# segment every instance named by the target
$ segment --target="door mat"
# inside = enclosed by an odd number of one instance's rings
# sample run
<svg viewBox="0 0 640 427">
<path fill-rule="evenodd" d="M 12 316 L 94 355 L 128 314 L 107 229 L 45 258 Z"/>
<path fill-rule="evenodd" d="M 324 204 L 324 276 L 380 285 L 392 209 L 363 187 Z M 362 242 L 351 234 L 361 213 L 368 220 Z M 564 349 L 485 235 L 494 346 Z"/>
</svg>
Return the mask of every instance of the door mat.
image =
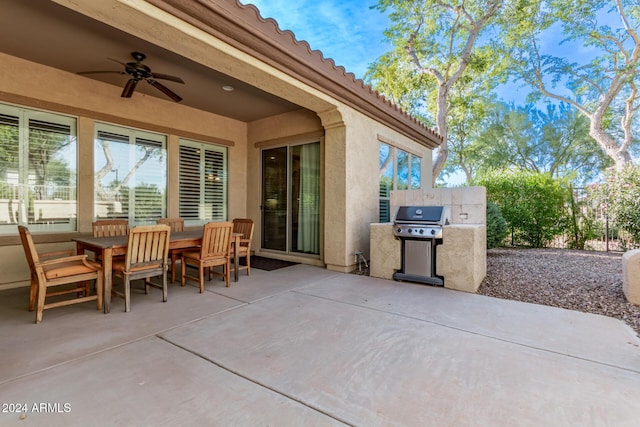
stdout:
<svg viewBox="0 0 640 427">
<path fill-rule="evenodd" d="M 294 262 L 273 259 L 259 256 L 251 256 L 251 268 L 254 268 L 267 271 L 270 271 L 294 265 L 299 264 Z M 245 260 L 242 258 L 241 262 Z"/>
</svg>

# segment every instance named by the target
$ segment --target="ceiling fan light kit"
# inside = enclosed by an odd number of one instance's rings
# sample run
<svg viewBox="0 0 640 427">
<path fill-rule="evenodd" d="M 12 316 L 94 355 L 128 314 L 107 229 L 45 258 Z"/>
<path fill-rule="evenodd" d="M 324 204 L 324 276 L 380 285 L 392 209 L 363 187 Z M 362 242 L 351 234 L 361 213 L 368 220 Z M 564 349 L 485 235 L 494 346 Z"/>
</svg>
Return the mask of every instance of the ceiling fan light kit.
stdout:
<svg viewBox="0 0 640 427">
<path fill-rule="evenodd" d="M 184 84 L 184 82 L 180 77 L 164 74 L 152 72 L 151 68 L 141 62 L 147 57 L 144 53 L 138 52 L 132 52 L 131 55 L 135 61 L 125 63 L 109 57 L 108 59 L 117 63 L 124 67 L 124 71 L 116 71 L 112 70 L 104 71 L 94 71 L 80 72 L 77 74 L 87 74 L 114 73 L 131 76 L 125 85 L 122 92 L 121 97 L 126 98 L 130 98 L 133 94 L 139 82 L 144 80 L 149 84 L 163 93 L 171 99 L 176 102 L 182 101 L 182 97 L 177 94 L 157 80 L 165 80 L 177 83 Z"/>
</svg>

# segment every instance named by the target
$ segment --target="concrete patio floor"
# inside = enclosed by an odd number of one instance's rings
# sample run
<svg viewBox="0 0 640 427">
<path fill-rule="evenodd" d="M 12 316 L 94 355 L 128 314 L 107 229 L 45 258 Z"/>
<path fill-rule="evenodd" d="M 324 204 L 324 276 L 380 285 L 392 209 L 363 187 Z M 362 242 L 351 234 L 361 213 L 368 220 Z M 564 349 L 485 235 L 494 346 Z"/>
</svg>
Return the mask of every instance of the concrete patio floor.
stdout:
<svg viewBox="0 0 640 427">
<path fill-rule="evenodd" d="M 168 303 L 162 304 L 159 290 L 132 295 L 132 312 L 124 313 L 124 301 L 114 298 L 111 314 L 103 315 L 90 303 L 47 310 L 40 325 L 33 324 L 35 314 L 26 311 L 27 288 L 0 291 L 0 402 L 0 426 L 512 426 L 637 426 L 640 422 L 640 341 L 627 325 L 612 318 L 458 292 L 440 288 L 337 273 L 310 266 L 298 265 L 270 272 L 254 269 L 227 289 L 219 279 L 207 283 L 204 295 L 193 286 L 170 285 Z"/>
</svg>

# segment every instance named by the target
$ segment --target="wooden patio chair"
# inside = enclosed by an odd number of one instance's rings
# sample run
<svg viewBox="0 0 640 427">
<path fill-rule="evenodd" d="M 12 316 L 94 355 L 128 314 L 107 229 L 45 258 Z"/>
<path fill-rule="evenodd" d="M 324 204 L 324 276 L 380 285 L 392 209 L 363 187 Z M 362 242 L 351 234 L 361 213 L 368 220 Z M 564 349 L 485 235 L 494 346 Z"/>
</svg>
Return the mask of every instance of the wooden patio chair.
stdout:
<svg viewBox="0 0 640 427">
<path fill-rule="evenodd" d="M 239 246 L 237 249 L 233 241 L 232 242 L 230 258 L 233 259 L 237 256 L 240 258 L 245 257 L 246 261 L 246 266 L 238 266 L 238 270 L 247 270 L 247 275 L 250 276 L 250 266 L 251 244 L 254 228 L 254 222 L 252 219 L 236 218 L 233 221 L 233 233 L 237 233 L 241 234 L 239 241 Z"/>
<path fill-rule="evenodd" d="M 171 229 L 168 225 L 156 225 L 136 226 L 129 231 L 127 249 L 124 259 L 118 259 L 113 261 L 113 276 L 123 278 L 123 292 L 113 291 L 113 293 L 125 299 L 125 312 L 130 312 L 130 295 L 131 281 L 135 280 L 144 279 L 146 294 L 151 286 L 162 290 L 163 303 L 167 301 L 167 275 L 169 242 Z M 159 276 L 163 277 L 161 285 L 153 283 L 150 279 Z"/>
<path fill-rule="evenodd" d="M 230 286 L 230 253 L 233 230 L 233 222 L 211 222 L 206 224 L 203 229 L 203 234 L 201 247 L 199 251 L 187 251 L 182 254 L 181 286 L 185 286 L 186 279 L 198 281 L 200 289 L 200 293 L 204 293 L 204 283 L 205 269 L 210 269 L 209 274 L 219 274 L 225 279 L 227 288 Z M 197 267 L 198 275 L 194 276 L 187 274 L 187 266 Z M 223 273 L 214 272 L 212 268 L 216 266 L 223 266 Z"/>
<path fill-rule="evenodd" d="M 169 249 L 170 266 L 171 278 L 172 283 L 175 282 L 175 267 L 176 261 L 180 260 L 182 253 L 188 250 L 193 250 L 193 248 L 179 248 L 175 249 Z M 180 218 L 159 218 L 157 221 L 158 224 L 164 224 L 170 226 L 172 232 L 180 232 L 184 231 L 184 219 Z"/>
<path fill-rule="evenodd" d="M 103 302 L 103 276 L 101 268 L 89 262 L 86 255 L 70 255 L 70 251 L 61 251 L 39 254 L 36 249 L 31 235 L 27 227 L 18 226 L 20 236 L 30 270 L 31 277 L 29 307 L 29 311 L 36 309 L 36 324 L 42 321 L 43 311 L 47 309 L 94 300 L 97 300 L 97 309 L 101 311 Z M 46 298 L 67 294 L 75 294 L 74 298 L 46 303 Z M 96 280 L 96 295 L 90 295 L 90 284 L 92 280 Z M 63 285 L 78 284 L 72 288 Z M 63 253 L 68 256 L 60 257 Z M 57 288 L 49 291 L 53 287 Z"/>
<path fill-rule="evenodd" d="M 101 237 L 124 236 L 128 235 L 129 231 L 129 224 L 128 220 L 120 219 L 110 219 L 106 220 L 97 220 L 92 223 L 93 237 Z M 101 254 L 95 253 L 95 261 L 102 263 Z M 123 259 L 123 256 L 117 256 L 113 259 Z"/>
<path fill-rule="evenodd" d="M 128 235 L 129 231 L 129 224 L 128 220 L 120 219 L 109 219 L 107 220 L 97 220 L 92 223 L 93 237 L 100 237 L 123 236 Z"/>
</svg>

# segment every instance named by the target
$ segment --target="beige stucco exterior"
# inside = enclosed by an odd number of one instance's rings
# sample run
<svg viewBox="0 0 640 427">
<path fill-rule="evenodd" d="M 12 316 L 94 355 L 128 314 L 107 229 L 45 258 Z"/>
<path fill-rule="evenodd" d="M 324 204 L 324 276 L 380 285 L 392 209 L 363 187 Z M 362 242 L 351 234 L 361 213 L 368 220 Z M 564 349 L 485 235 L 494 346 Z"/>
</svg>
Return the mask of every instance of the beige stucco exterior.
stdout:
<svg viewBox="0 0 640 427">
<path fill-rule="evenodd" d="M 626 298 L 629 302 L 636 305 L 640 305 L 640 249 L 638 249 L 629 251 L 624 254 L 622 259 L 623 273 L 623 291 Z"/>
<path fill-rule="evenodd" d="M 398 206 L 448 206 L 451 213 L 450 224 L 443 227 L 442 243 L 436 247 L 436 275 L 443 277 L 446 288 L 470 292 L 476 292 L 486 275 L 486 189 L 482 187 L 464 187 L 462 188 L 429 188 L 421 190 L 412 190 L 394 191 L 391 195 L 391 212 L 396 213 Z M 393 223 L 380 223 L 370 225 L 371 252 L 370 261 L 370 276 L 392 280 L 394 272 L 402 269 L 401 241 L 393 235 Z"/>
<path fill-rule="evenodd" d="M 70 239 L 76 234 L 90 232 L 93 219 L 93 143 L 95 122 L 112 123 L 161 133 L 167 135 L 168 169 L 167 216 L 178 216 L 177 176 L 178 172 L 178 146 L 180 137 L 228 147 L 228 218 L 249 217 L 255 220 L 254 248 L 260 253 L 261 152 L 262 148 L 317 141 L 321 143 L 322 173 L 321 254 L 315 257 L 286 254 L 268 254 L 275 257 L 324 266 L 335 271 L 351 271 L 356 264 L 354 251 L 369 253 L 369 224 L 378 222 L 379 196 L 379 145 L 383 140 L 422 158 L 422 187 L 430 188 L 431 150 L 424 142 L 408 136 L 331 96 L 313 84 L 299 80 L 264 61 L 260 60 L 144 1 L 138 0 L 71 1 L 59 0 L 56 2 L 177 53 L 198 63 L 225 73 L 300 106 L 300 110 L 250 122 L 239 121 L 140 93 L 124 102 L 120 97 L 121 88 L 5 54 L 0 51 L 0 102 L 74 116 L 78 119 L 78 193 L 77 232 L 35 236 L 40 250 L 74 246 Z M 0 289 L 27 284 L 29 275 L 17 233 L 12 236 L 0 236 Z"/>
</svg>

